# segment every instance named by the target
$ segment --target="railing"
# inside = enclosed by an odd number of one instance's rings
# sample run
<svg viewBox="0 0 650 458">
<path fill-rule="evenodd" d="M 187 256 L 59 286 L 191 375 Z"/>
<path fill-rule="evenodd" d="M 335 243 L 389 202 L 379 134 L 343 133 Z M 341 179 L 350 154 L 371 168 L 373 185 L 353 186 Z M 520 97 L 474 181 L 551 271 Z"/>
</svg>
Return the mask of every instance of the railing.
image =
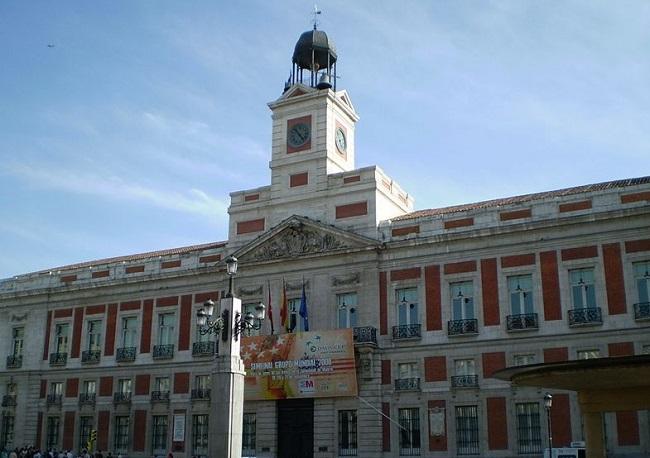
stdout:
<svg viewBox="0 0 650 458">
<path fill-rule="evenodd" d="M 55 405 L 61 405 L 62 401 L 62 395 L 60 394 L 48 394 L 46 400 L 46 402 L 48 406 Z"/>
<path fill-rule="evenodd" d="M 643 302 L 634 304 L 635 320 L 646 320 L 650 319 L 650 302 Z"/>
<path fill-rule="evenodd" d="M 216 346 L 214 341 L 205 341 L 201 342 L 194 342 L 192 349 L 192 356 L 210 356 L 215 354 L 215 348 Z"/>
<path fill-rule="evenodd" d="M 22 367 L 22 356 L 9 355 L 11 356 L 7 356 L 7 360 L 6 365 L 7 369 L 18 368 Z"/>
<path fill-rule="evenodd" d="M 96 400 L 96 393 L 81 393 L 79 396 L 79 405 L 94 405 Z"/>
<path fill-rule="evenodd" d="M 191 399 L 210 399 L 211 390 L 209 389 L 201 388 L 199 389 L 192 389 L 191 392 Z"/>
<path fill-rule="evenodd" d="M 99 363 L 101 356 L 101 350 L 87 350 L 82 352 L 82 357 L 81 361 L 84 363 Z"/>
<path fill-rule="evenodd" d="M 169 359 L 173 358 L 174 354 L 174 344 L 166 344 L 164 345 L 155 345 L 153 349 L 153 359 Z"/>
<path fill-rule="evenodd" d="M 478 319 L 463 319 L 461 320 L 454 320 L 448 321 L 448 336 L 463 335 L 473 335 L 478 334 Z"/>
<path fill-rule="evenodd" d="M 152 391 L 151 394 L 151 402 L 169 402 L 170 396 L 170 392 L 168 391 Z"/>
<path fill-rule="evenodd" d="M 507 330 L 512 331 L 531 330 L 538 329 L 538 315 L 535 313 L 531 313 L 527 314 L 509 315 L 506 317 L 507 321 Z"/>
<path fill-rule="evenodd" d="M 377 345 L 377 329 L 371 326 L 367 326 L 363 327 L 353 327 L 353 339 L 355 344 L 363 344 L 367 343 Z"/>
<path fill-rule="evenodd" d="M 131 392 L 115 392 L 113 398 L 113 402 L 117 404 L 122 403 L 130 403 L 131 401 Z"/>
<path fill-rule="evenodd" d="M 595 325 L 602 324 L 602 313 L 600 308 L 589 307 L 587 308 L 581 308 L 569 310 L 568 314 L 569 318 L 569 326 L 576 326 Z"/>
<path fill-rule="evenodd" d="M 421 324 L 409 324 L 407 325 L 393 326 L 393 340 L 410 339 L 414 339 L 421 338 Z"/>
<path fill-rule="evenodd" d="M 136 347 L 123 347 L 117 349 L 116 354 L 116 362 L 128 362 L 135 361 L 136 357 Z"/>
<path fill-rule="evenodd" d="M 2 399 L 2 407 L 7 407 L 16 406 L 17 404 L 16 399 L 16 395 L 4 395 Z"/>
<path fill-rule="evenodd" d="M 51 366 L 64 366 L 67 362 L 67 353 L 51 353 L 50 355 L 50 359 L 49 361 Z"/>
<path fill-rule="evenodd" d="M 396 379 L 395 382 L 395 391 L 407 391 L 420 390 L 420 377 L 416 378 L 412 378 Z"/>
<path fill-rule="evenodd" d="M 462 375 L 458 376 L 451 376 L 451 386 L 457 388 L 478 387 L 478 375 Z"/>
</svg>

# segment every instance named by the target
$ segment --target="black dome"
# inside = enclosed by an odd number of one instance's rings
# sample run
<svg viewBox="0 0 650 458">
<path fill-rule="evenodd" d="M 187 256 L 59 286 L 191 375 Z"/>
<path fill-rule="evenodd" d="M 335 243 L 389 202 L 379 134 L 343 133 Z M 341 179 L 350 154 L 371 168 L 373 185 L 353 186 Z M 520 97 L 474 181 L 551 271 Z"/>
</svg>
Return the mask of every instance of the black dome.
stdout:
<svg viewBox="0 0 650 458">
<path fill-rule="evenodd" d="M 318 69 L 324 69 L 330 67 L 335 63 L 337 58 L 335 45 L 324 31 L 313 29 L 302 34 L 296 44 L 292 60 L 294 64 L 297 64 L 299 68 L 307 69 L 311 69 L 312 55 L 312 49 L 314 54 L 314 62 L 318 65 Z"/>
</svg>

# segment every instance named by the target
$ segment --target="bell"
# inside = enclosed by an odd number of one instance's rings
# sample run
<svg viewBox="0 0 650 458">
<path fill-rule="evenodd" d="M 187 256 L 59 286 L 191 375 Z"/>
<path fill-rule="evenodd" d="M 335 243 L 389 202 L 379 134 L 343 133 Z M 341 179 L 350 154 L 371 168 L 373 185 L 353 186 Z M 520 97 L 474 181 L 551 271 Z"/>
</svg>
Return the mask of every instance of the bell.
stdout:
<svg viewBox="0 0 650 458">
<path fill-rule="evenodd" d="M 332 88 L 330 81 L 329 75 L 327 73 L 323 73 L 321 76 L 317 85 L 317 89 L 328 89 Z"/>
</svg>

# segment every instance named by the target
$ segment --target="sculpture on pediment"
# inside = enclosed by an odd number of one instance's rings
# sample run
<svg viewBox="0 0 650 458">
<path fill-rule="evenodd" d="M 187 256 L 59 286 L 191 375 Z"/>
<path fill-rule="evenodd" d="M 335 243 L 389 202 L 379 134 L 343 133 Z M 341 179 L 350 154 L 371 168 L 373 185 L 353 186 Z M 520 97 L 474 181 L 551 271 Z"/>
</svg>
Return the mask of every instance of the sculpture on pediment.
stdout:
<svg viewBox="0 0 650 458">
<path fill-rule="evenodd" d="M 343 248 L 349 247 L 348 244 L 329 233 L 319 232 L 307 227 L 301 223 L 294 223 L 271 240 L 261 246 L 251 254 L 252 259 L 257 260 L 267 260 L 288 257 L 293 257 L 308 254 L 320 253 Z"/>
</svg>

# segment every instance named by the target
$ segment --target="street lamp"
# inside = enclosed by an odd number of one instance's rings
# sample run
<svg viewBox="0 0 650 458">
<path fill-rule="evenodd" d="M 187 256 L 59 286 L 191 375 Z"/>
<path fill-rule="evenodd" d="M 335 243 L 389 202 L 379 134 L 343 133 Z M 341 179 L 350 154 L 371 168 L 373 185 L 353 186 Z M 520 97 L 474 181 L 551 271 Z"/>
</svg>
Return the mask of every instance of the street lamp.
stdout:
<svg viewBox="0 0 650 458">
<path fill-rule="evenodd" d="M 222 341 L 226 342 L 229 338 L 228 326 L 229 310 L 225 307 L 220 316 L 212 320 L 214 312 L 215 303 L 209 298 L 197 312 L 197 326 L 201 335 L 221 333 Z M 252 329 L 257 330 L 261 329 L 263 321 L 265 318 L 265 305 L 260 301 L 255 307 L 255 313 L 247 312 L 243 317 L 239 311 L 235 312 L 232 334 L 234 340 L 236 341 L 244 330 Z"/>
<path fill-rule="evenodd" d="M 549 458 L 552 458 L 552 431 L 551 416 L 552 398 L 552 394 L 546 393 L 543 399 L 544 403 L 544 407 L 546 411 L 547 416 L 548 436 L 548 440 Z"/>
<path fill-rule="evenodd" d="M 225 297 L 233 297 L 233 279 L 237 271 L 238 265 L 238 261 L 236 257 L 230 255 L 225 259 L 226 267 L 226 272 L 229 277 L 229 285 L 228 292 Z"/>
</svg>

